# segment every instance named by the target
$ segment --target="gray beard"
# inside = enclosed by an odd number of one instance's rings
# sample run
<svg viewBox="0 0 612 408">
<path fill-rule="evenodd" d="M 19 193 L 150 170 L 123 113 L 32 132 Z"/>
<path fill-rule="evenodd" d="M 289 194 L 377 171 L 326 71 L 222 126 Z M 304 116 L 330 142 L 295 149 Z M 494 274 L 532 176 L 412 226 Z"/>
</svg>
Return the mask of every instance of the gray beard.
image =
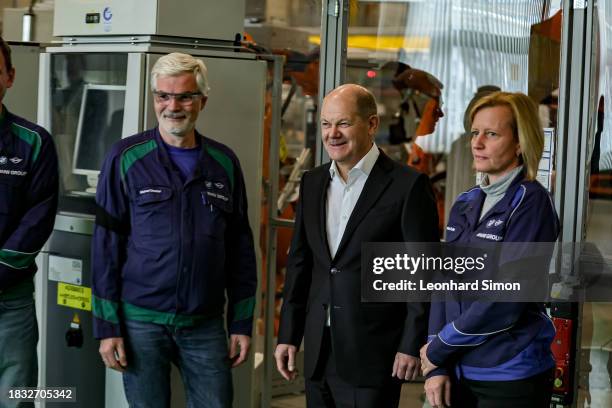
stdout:
<svg viewBox="0 0 612 408">
<path fill-rule="evenodd" d="M 176 137 L 183 137 L 188 133 L 192 131 L 195 127 L 195 123 L 191 122 L 190 122 L 184 127 L 176 128 L 167 128 L 166 131 Z"/>
</svg>

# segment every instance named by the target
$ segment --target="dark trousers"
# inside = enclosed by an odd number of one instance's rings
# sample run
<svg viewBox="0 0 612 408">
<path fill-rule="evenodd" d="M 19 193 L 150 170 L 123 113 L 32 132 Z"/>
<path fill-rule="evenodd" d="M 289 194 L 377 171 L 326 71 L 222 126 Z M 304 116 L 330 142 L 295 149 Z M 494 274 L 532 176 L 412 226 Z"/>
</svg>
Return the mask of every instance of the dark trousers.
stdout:
<svg viewBox="0 0 612 408">
<path fill-rule="evenodd" d="M 336 365 L 329 328 L 325 329 L 318 361 L 313 377 L 305 381 L 307 408 L 397 408 L 399 403 L 401 388 L 401 381 L 391 377 L 391 367 L 388 380 L 382 387 L 358 387 L 348 383 L 339 377 L 336 370 Z M 358 359 L 359 355 L 354 357 Z"/>
<path fill-rule="evenodd" d="M 452 390 L 452 408 L 549 408 L 552 390 L 553 374 L 552 370 L 524 379 L 512 381 L 479 381 L 462 378 L 463 379 L 453 381 Z"/>
</svg>

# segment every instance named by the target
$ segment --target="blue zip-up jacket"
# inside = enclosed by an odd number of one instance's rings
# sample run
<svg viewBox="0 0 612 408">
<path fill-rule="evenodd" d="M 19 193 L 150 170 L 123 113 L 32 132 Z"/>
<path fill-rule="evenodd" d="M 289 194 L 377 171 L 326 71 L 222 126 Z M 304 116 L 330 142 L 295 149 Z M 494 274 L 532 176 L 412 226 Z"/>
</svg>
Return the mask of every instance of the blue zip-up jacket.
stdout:
<svg viewBox="0 0 612 408">
<path fill-rule="evenodd" d="M 432 303 L 429 322 L 429 346 L 427 352 L 428 359 L 439 368 L 430 373 L 428 377 L 445 374 L 454 368 L 455 374 L 472 380 L 493 381 L 507 381 L 527 378 L 550 369 L 554 364 L 550 346 L 555 334 L 554 326 L 546 314 L 542 304 L 532 303 L 507 303 L 449 301 Z M 478 186 L 460 195 L 451 209 L 447 226 L 447 242 L 470 243 L 499 241 L 508 242 L 555 242 L 559 232 L 559 221 L 550 196 L 539 182 L 526 180 L 522 171 L 514 179 L 501 200 L 479 221 L 485 194 Z M 518 259 L 522 254 L 511 254 Z"/>
<path fill-rule="evenodd" d="M 253 239 L 248 220 L 246 194 L 242 172 L 237 157 L 228 147 L 196 133 L 201 150 L 196 168 L 185 182 L 171 161 L 157 128 L 118 141 L 111 149 L 101 170 L 96 196 L 97 210 L 92 249 L 94 334 L 96 338 L 122 337 L 121 322 L 125 319 L 188 327 L 204 319 L 223 315 L 227 292 L 228 304 L 228 329 L 230 334 L 251 335 L 256 286 L 256 268 Z"/>
<path fill-rule="evenodd" d="M 45 129 L 9 112 L 3 107 L 0 117 L 0 300 L 31 294 L 34 290 L 33 277 L 37 269 L 35 258 L 52 231 L 56 214 L 58 197 L 58 163 L 55 148 L 51 137 Z"/>
</svg>

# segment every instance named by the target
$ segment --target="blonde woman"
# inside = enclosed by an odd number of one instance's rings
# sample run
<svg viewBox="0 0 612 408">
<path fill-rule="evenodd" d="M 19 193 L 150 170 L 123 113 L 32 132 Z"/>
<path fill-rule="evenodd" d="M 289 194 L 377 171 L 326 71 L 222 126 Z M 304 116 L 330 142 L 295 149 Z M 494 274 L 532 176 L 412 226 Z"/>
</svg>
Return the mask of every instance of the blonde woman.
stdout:
<svg viewBox="0 0 612 408">
<path fill-rule="evenodd" d="M 522 407 L 549 408 L 554 362 L 550 348 L 555 331 L 541 304 L 531 303 L 448 302 L 433 303 L 430 318 L 428 344 L 421 349 L 422 367 L 427 378 L 425 388 L 429 402 L 434 406 L 471 407 Z M 535 179 L 544 144 L 543 132 L 539 125 L 536 106 L 526 95 L 519 93 L 495 92 L 479 100 L 470 111 L 471 129 L 471 146 L 475 169 L 485 175 L 481 184 L 458 196 L 451 210 L 446 232 L 447 242 L 474 243 L 485 241 L 510 242 L 553 242 L 557 239 L 559 228 L 558 218 L 548 192 Z"/>
</svg>

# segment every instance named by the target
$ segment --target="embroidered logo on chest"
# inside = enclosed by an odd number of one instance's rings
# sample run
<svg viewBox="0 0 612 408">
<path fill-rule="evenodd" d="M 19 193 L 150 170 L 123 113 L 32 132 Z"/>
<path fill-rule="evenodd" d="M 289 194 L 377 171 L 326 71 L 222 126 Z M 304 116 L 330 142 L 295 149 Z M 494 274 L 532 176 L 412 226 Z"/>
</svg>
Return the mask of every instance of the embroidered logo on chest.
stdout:
<svg viewBox="0 0 612 408">
<path fill-rule="evenodd" d="M 487 228 L 497 227 L 504 223 L 504 221 L 499 219 L 492 219 L 488 221 L 486 225 Z"/>
</svg>

